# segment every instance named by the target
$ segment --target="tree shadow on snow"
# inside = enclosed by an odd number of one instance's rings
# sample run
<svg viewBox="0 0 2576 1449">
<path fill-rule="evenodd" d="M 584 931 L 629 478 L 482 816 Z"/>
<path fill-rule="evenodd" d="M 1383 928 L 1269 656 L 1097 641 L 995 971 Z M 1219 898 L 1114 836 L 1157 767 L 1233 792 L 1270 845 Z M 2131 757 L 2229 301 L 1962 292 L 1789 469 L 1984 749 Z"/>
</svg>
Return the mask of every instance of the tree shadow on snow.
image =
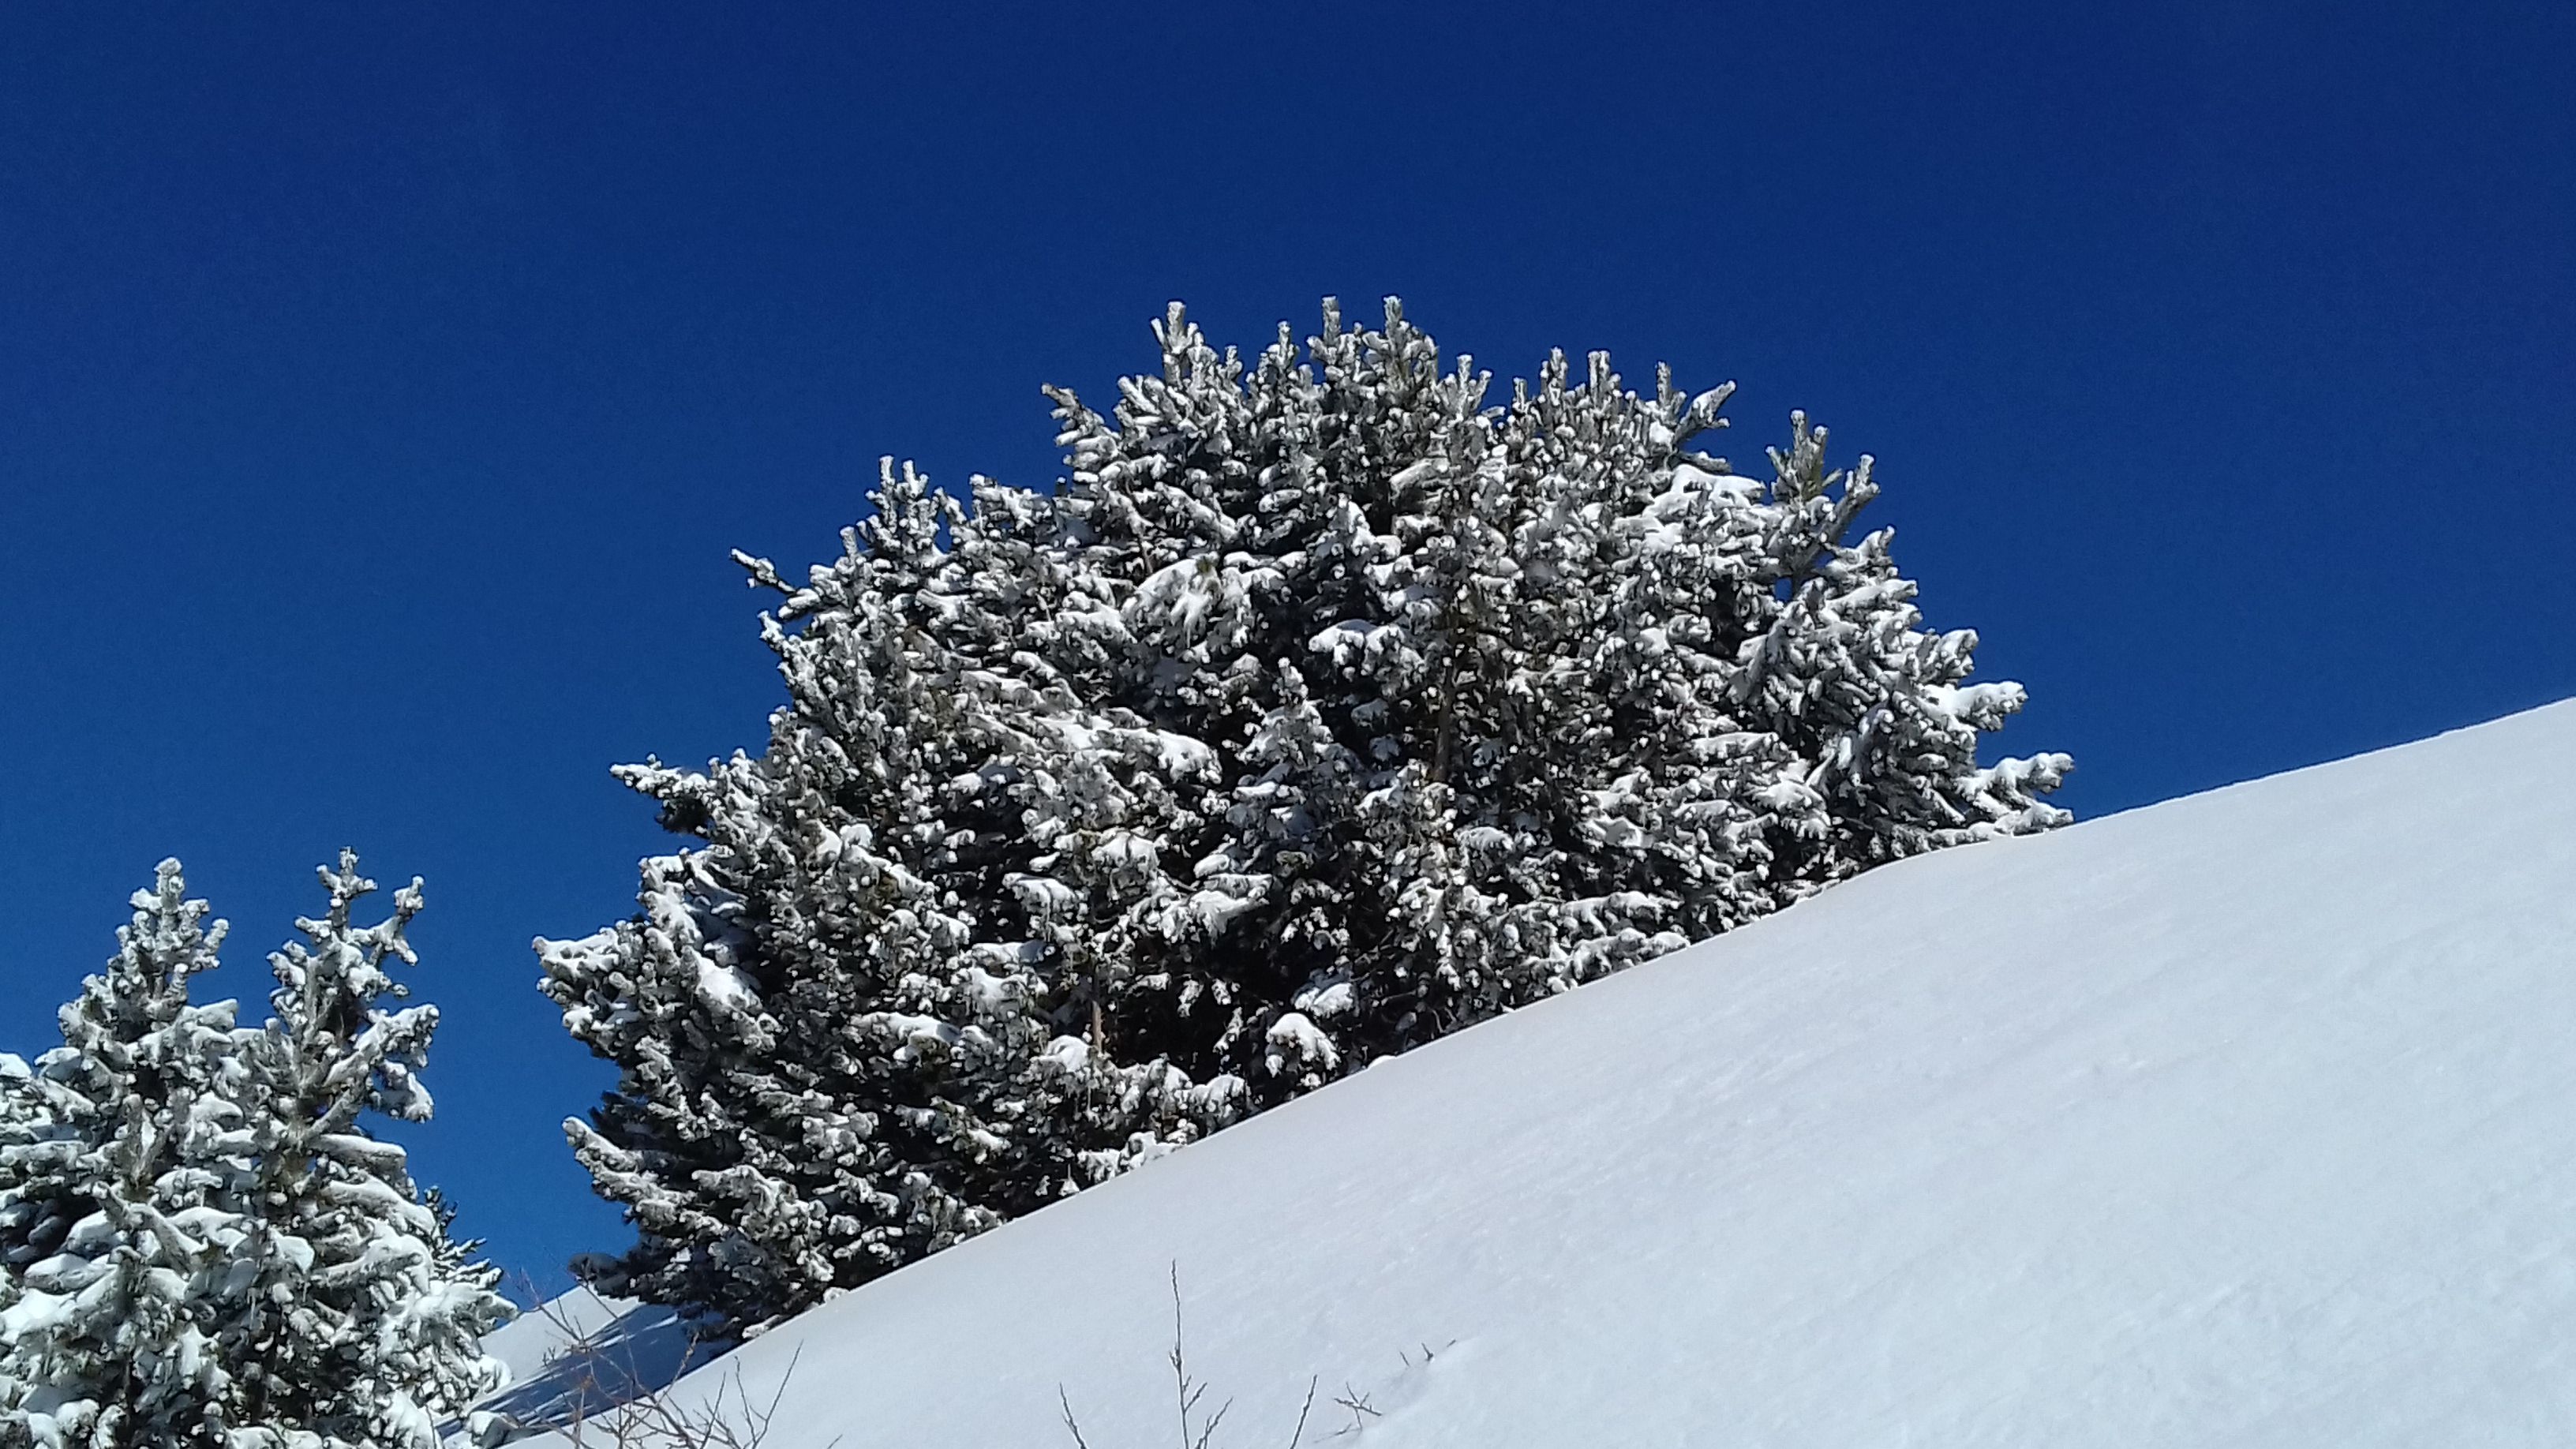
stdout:
<svg viewBox="0 0 2576 1449">
<path fill-rule="evenodd" d="M 704 1327 L 669 1306 L 590 1300 L 594 1313 L 580 1314 L 559 1300 L 529 1311 L 555 1330 L 556 1345 L 539 1368 L 477 1406 L 476 1419 L 490 1414 L 497 1421 L 482 1442 L 501 1443 L 572 1425 L 664 1389 L 692 1370 L 737 1347 L 731 1338 L 711 1336 Z"/>
</svg>

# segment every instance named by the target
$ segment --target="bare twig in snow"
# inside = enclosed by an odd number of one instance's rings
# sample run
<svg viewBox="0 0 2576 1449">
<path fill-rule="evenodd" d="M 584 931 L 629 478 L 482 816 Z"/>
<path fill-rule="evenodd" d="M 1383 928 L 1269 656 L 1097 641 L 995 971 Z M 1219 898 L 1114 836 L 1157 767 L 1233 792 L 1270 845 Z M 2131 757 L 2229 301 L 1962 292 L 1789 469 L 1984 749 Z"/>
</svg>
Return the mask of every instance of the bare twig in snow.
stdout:
<svg viewBox="0 0 2576 1449">
<path fill-rule="evenodd" d="M 1059 1384 L 1059 1397 L 1063 1422 L 1078 1449 L 1088 1449 L 1087 1442 L 1082 1434 L 1063 1385 Z"/>
<path fill-rule="evenodd" d="M 1210 1386 L 1191 1377 L 1187 1368 L 1185 1348 L 1185 1324 L 1176 1262 L 1172 1267 L 1170 1284 L 1173 1306 L 1173 1341 L 1167 1357 L 1173 1377 L 1181 1449 L 1216 1449 L 1216 1435 L 1234 1401 L 1231 1397 L 1204 1419 L 1198 1418 L 1199 1406 Z M 1058 1385 L 1061 1420 L 1076 1449 L 1089 1449 L 1064 1385 Z M 1320 1377 L 1311 1379 L 1286 1449 L 1299 1449 L 1316 1397 Z"/>
</svg>

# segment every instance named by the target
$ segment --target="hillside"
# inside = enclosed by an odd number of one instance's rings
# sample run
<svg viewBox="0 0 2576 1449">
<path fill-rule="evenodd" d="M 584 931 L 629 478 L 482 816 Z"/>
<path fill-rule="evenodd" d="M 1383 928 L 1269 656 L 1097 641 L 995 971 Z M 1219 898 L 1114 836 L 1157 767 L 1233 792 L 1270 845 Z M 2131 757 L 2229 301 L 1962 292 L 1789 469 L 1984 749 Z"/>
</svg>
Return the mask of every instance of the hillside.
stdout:
<svg viewBox="0 0 2576 1449">
<path fill-rule="evenodd" d="M 2051 836 L 1954 850 L 1877 872 L 1773 919 L 1420 1050 L 827 1305 L 724 1360 L 761 1396 L 795 1363 L 771 1449 L 965 1449 L 1065 1445 L 1060 1386 L 1093 1449 L 1174 1444 L 1171 1275 L 1178 1270 L 1191 1372 L 1234 1404 L 1214 1443 L 1277 1449 L 1320 1380 L 1306 1441 L 1449 1449 L 1531 1446 L 2576 1444 L 2576 701 L 2421 743 L 2087 823 Z"/>
</svg>

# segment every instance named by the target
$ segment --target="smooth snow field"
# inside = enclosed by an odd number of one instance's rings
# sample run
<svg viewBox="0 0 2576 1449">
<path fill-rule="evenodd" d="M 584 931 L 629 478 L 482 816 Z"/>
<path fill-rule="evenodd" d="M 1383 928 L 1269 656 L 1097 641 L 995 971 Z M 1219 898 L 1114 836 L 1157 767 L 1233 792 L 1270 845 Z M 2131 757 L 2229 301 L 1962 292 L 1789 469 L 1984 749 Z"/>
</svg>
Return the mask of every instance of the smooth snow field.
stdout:
<svg viewBox="0 0 2576 1449">
<path fill-rule="evenodd" d="M 1189 1372 L 1230 1408 L 1210 1445 L 1283 1449 L 1314 1382 L 1302 1444 L 1462 1449 L 1520 1446 L 2139 1446 L 2576 1445 L 2576 701 L 2429 741 L 2017 840 L 1950 851 L 1884 869 L 1757 925 L 1436 1043 L 830 1303 L 680 1383 L 700 1395 L 736 1369 L 759 1400 L 794 1366 L 767 1449 L 1069 1449 L 1059 1389 L 1091 1449 L 1176 1445 L 1171 1277 L 1178 1272 Z"/>
</svg>

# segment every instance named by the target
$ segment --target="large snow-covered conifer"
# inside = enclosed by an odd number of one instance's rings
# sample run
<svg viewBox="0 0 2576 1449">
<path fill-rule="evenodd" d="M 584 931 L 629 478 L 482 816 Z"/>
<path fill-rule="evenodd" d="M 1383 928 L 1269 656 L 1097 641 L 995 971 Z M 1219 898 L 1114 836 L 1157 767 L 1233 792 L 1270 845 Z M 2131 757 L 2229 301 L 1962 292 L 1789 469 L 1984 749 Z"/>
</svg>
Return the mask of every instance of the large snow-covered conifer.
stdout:
<svg viewBox="0 0 2576 1449">
<path fill-rule="evenodd" d="M 1800 417 L 1760 478 L 1699 450 L 1730 391 L 1628 390 L 1599 354 L 1579 373 L 1560 355 L 1498 403 L 1468 357 L 1451 360 L 1390 301 L 1382 327 L 1346 326 L 1334 306 L 1301 352 L 1287 328 L 1254 359 L 1213 349 L 1176 306 L 1158 328 L 1160 372 L 1123 379 L 1110 417 L 1052 389 L 1068 474 L 1049 495 L 973 480 L 970 507 L 889 466 L 868 520 L 800 584 L 747 557 L 751 579 L 783 600 L 762 626 L 788 688 L 765 750 L 688 772 L 652 764 L 621 771 L 692 844 L 645 863 L 640 915 L 586 940 L 540 943 L 547 985 L 574 1034 L 623 1069 L 620 1087 L 571 1136 L 602 1193 L 627 1207 L 640 1243 L 602 1271 L 609 1284 L 757 1325 L 1370 1061 L 1766 913 L 1874 864 L 1953 844 L 2050 827 L 2063 755 L 1979 764 L 1978 743 L 2022 703 L 2017 685 L 1968 683 L 1975 635 L 1926 633 L 1882 531 L 1852 536 L 1874 477 L 1825 467 L 1825 433 Z"/>
<path fill-rule="evenodd" d="M 591 1123 L 569 1123 L 579 1157 L 639 1225 L 642 1247 L 594 1270 L 608 1288 L 701 1307 L 750 1326 L 1032 1208 L 1083 1175 L 1076 1119 L 1162 1140 L 1223 1109 L 1223 1090 L 1164 1103 L 1158 1073 L 1098 1069 L 1056 1030 L 1046 977 L 1049 896 L 1015 894 L 1009 884 L 1039 851 L 1023 822 L 1011 754 L 1082 761 L 1059 737 L 1090 726 L 990 667 L 1009 640 L 1008 620 L 975 620 L 993 601 L 955 593 L 939 539 L 962 515 L 914 473 L 888 471 L 869 522 L 851 532 L 843 563 L 796 591 L 760 571 L 788 600 L 766 630 L 795 698 L 765 758 L 734 757 L 701 774 L 646 764 L 620 776 L 661 803 L 666 824 L 704 836 L 708 848 L 647 861 L 640 917 L 585 941 L 541 944 L 549 986 L 575 1032 L 627 1067 L 626 1083 Z"/>
</svg>

